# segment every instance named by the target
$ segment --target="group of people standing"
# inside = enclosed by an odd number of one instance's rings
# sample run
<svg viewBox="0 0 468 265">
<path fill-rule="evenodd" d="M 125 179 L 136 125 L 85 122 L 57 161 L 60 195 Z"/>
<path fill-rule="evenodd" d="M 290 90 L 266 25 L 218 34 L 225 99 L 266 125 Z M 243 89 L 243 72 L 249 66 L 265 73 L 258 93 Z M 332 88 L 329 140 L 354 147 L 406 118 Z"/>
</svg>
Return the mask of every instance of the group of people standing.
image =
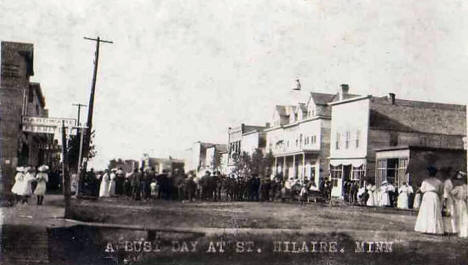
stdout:
<svg viewBox="0 0 468 265">
<path fill-rule="evenodd" d="M 11 190 L 11 191 L 15 196 L 15 203 L 28 204 L 30 197 L 34 194 L 37 199 L 37 205 L 42 205 L 47 188 L 46 185 L 49 180 L 47 172 L 49 169 L 47 165 L 42 165 L 36 169 L 33 167 L 17 167 L 16 169 L 15 182 Z"/>
<path fill-rule="evenodd" d="M 421 185 L 420 190 L 422 194 L 422 198 L 415 226 L 415 231 L 423 233 L 434 234 L 458 234 L 458 236 L 464 238 L 468 237 L 468 210 L 467 206 L 468 200 L 468 190 L 466 173 L 458 171 L 454 177 L 449 177 L 443 182 L 436 177 L 437 173 L 437 169 L 433 167 L 428 167 L 428 173 L 429 177 L 424 180 Z"/>
</svg>

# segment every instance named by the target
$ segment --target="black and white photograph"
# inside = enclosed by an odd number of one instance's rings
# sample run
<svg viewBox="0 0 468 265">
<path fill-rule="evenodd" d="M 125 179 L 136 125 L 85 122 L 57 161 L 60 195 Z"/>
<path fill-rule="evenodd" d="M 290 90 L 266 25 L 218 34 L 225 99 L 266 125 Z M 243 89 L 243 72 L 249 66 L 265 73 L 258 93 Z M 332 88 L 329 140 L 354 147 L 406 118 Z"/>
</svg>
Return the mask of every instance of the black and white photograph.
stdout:
<svg viewBox="0 0 468 265">
<path fill-rule="evenodd" d="M 468 1 L 458 0 L 381 0 L 327 0 L 98 0 L 66 1 L 53 0 L 0 0 L 0 265 L 55 265 L 246 264 L 343 265 L 399 264 L 468 264 L 467 106 L 468 102 Z"/>
</svg>

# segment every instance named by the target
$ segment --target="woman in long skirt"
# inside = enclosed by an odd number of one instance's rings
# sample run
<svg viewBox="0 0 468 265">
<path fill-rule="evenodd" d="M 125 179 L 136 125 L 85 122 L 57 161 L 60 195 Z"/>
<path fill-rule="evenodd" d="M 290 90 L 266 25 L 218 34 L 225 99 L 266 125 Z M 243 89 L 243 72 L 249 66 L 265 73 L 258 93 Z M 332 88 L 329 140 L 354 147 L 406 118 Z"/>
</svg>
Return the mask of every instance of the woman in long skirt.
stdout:
<svg viewBox="0 0 468 265">
<path fill-rule="evenodd" d="M 398 191 L 399 193 L 397 203 L 397 207 L 401 209 L 408 209 L 409 207 L 408 200 L 409 202 L 409 195 L 413 193 L 413 190 L 411 186 L 408 186 L 406 182 L 405 181 L 401 187 L 400 187 Z"/>
<path fill-rule="evenodd" d="M 423 193 L 422 201 L 418 215 L 416 221 L 415 227 L 415 231 L 424 233 L 437 234 L 444 234 L 444 226 L 441 211 L 442 205 L 441 207 L 440 197 L 442 193 L 443 186 L 442 182 L 435 177 L 438 169 L 431 167 L 428 168 L 430 177 L 426 179 L 422 182 L 421 188 L 421 192 Z"/>
<path fill-rule="evenodd" d="M 28 203 L 29 198 L 32 194 L 32 189 L 31 184 L 33 180 L 35 180 L 33 168 L 29 167 L 25 170 L 28 172 L 24 175 L 23 181 L 20 183 L 22 184 L 19 188 L 19 195 L 22 196 L 22 200 L 21 200 L 23 204 Z"/>
<path fill-rule="evenodd" d="M 46 192 L 46 184 L 48 181 L 48 175 L 46 172 L 49 168 L 44 165 L 38 168 L 39 173 L 36 174 L 36 177 L 37 185 L 35 190 L 34 193 L 37 197 L 37 205 L 41 205 L 43 204 L 44 196 Z"/>
<path fill-rule="evenodd" d="M 109 189 L 110 181 L 109 170 L 106 170 L 102 178 L 100 185 L 99 193 L 99 197 L 109 197 Z"/>
<path fill-rule="evenodd" d="M 16 170 L 17 172 L 15 176 L 15 182 L 11 190 L 12 193 L 15 194 L 15 203 L 19 202 L 21 199 L 21 187 L 23 186 L 24 174 L 24 168 L 22 167 L 17 167 Z"/>
<path fill-rule="evenodd" d="M 453 182 L 451 177 L 449 177 L 444 181 L 443 188 L 443 205 L 447 211 L 448 215 L 443 217 L 444 223 L 444 229 L 445 233 L 449 234 L 453 234 L 458 233 L 457 229 L 457 225 L 456 223 L 457 219 L 456 217 L 457 215 L 453 196 L 451 192 L 452 191 L 454 187 Z"/>
<path fill-rule="evenodd" d="M 454 216 L 456 219 L 457 229 L 459 237 L 468 238 L 468 209 L 467 205 L 468 201 L 468 186 L 465 181 L 467 176 L 462 174 L 464 173 L 459 172 L 457 178 L 457 185 L 452 189 L 451 194 L 454 198 L 455 212 L 456 216 Z"/>
<path fill-rule="evenodd" d="M 376 206 L 376 202 L 375 197 L 376 188 L 375 185 L 369 184 L 367 187 L 368 198 L 366 204 L 368 206 Z"/>
<path fill-rule="evenodd" d="M 115 195 L 116 183 L 116 169 L 112 169 L 111 173 L 110 174 L 109 191 L 109 196 L 111 196 L 111 197 Z"/>
<path fill-rule="evenodd" d="M 415 194 L 413 205 L 413 209 L 417 210 L 418 209 L 419 209 L 421 202 L 421 198 L 422 194 L 420 190 L 420 188 L 418 188 Z"/>
</svg>

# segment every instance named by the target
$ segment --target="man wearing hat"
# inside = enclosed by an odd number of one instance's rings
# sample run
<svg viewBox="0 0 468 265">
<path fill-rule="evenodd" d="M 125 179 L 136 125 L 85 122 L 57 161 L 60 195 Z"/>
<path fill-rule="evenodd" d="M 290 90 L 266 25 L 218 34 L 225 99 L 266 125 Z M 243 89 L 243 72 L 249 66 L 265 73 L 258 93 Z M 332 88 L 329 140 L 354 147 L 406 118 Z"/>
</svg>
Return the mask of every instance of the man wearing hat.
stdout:
<svg viewBox="0 0 468 265">
<path fill-rule="evenodd" d="M 35 190 L 34 193 L 37 197 L 37 205 L 42 205 L 43 203 L 44 197 L 46 190 L 46 184 L 48 181 L 48 177 L 47 170 L 49 169 L 47 165 L 43 165 L 38 168 L 39 173 L 37 173 L 35 178 L 37 182 L 37 185 Z"/>
</svg>

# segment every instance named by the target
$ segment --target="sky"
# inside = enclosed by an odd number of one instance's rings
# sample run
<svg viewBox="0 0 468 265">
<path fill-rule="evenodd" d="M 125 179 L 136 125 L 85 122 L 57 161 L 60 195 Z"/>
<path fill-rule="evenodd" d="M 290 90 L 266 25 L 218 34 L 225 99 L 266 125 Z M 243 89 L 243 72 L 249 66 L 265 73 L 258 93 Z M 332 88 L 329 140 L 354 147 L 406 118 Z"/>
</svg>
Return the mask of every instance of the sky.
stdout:
<svg viewBox="0 0 468 265">
<path fill-rule="evenodd" d="M 120 1 L 100 0 L 65 1 L 54 0 L 0 0 L 0 40 L 34 43 L 34 74 L 31 81 L 40 82 L 51 117 L 76 117 L 77 111 L 73 103 L 88 104 L 91 84 L 95 44 L 82 38 L 99 36 L 114 43 L 101 45 L 93 125 L 96 132 L 95 140 L 97 155 L 91 165 L 103 169 L 111 158 L 140 159 L 144 153 L 160 157 L 181 157 L 194 141 L 226 143 L 228 127 L 243 123 L 262 125 L 271 120 L 275 104 L 291 104 L 299 97 L 291 90 L 299 77 L 304 94 L 311 91 L 335 93 L 343 82 L 350 85 L 350 93 L 383 96 L 392 91 L 399 98 L 462 104 L 468 103 L 466 88 L 468 81 L 468 2 L 459 0 L 448 1 L 436 0 L 419 1 L 397 0 L 316 1 L 308 0 L 147 0 Z M 86 110 L 81 116 L 86 119 Z"/>
</svg>

